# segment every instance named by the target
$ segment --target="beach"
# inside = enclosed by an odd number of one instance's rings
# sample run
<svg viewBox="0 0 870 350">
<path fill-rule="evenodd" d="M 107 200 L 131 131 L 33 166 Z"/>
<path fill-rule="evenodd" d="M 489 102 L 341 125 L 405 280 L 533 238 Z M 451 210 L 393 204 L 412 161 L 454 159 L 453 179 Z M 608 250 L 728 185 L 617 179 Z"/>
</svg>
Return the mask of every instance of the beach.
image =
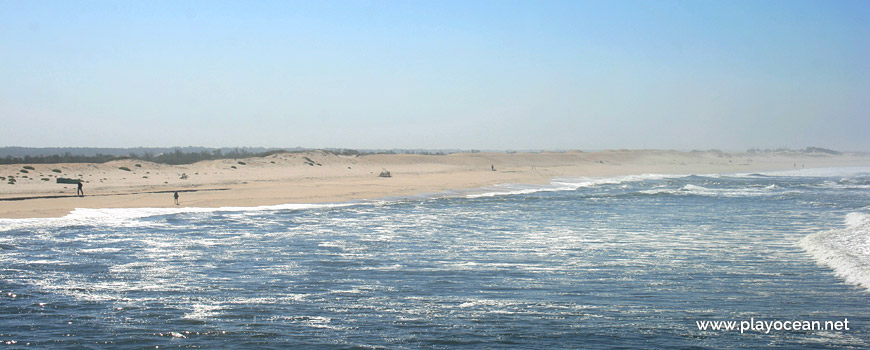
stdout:
<svg viewBox="0 0 870 350">
<path fill-rule="evenodd" d="M 406 349 L 459 347 L 473 349 L 592 348 L 798 348 L 868 349 L 870 258 L 866 243 L 870 226 L 870 169 L 851 156 L 731 155 L 703 152 L 600 152 L 596 153 L 460 154 L 445 156 L 377 155 L 345 158 L 318 152 L 195 164 L 187 168 L 131 163 L 130 172 L 187 172 L 189 181 L 206 172 L 215 177 L 198 187 L 179 187 L 181 206 L 173 205 L 173 187 L 108 187 L 94 196 L 94 206 L 152 204 L 147 208 L 78 209 L 60 218 L 0 219 L 0 327 L 5 345 L 59 348 L 377 348 Z M 56 202 L 83 198 L 49 198 L 6 202 L 19 203 Z M 220 177 L 226 168 L 246 175 L 237 179 Z M 261 205 L 270 202 L 334 201 L 324 203 Z M 370 170 L 375 174 L 340 175 L 339 171 Z M 85 185 L 86 201 L 98 182 Z M 382 167 L 394 176 L 377 178 Z"/>
<path fill-rule="evenodd" d="M 608 150 L 593 152 L 571 151 L 561 152 L 459 153 L 445 155 L 389 154 L 344 155 L 323 151 L 315 151 L 275 154 L 265 157 L 203 161 L 185 165 L 166 165 L 137 160 L 121 160 L 98 164 L 26 164 L 0 165 L 0 173 L 5 179 L 0 185 L 0 218 L 24 218 L 61 217 L 78 208 L 159 208 L 176 207 L 172 195 L 179 191 L 180 207 L 250 207 L 296 203 L 325 203 L 437 193 L 449 190 L 473 189 L 502 184 L 545 184 L 559 178 L 588 178 L 648 174 L 720 174 L 817 168 L 870 166 L 870 157 L 860 154 L 839 154 L 792 152 L 727 153 L 716 151 Z M 76 185 L 56 183 L 59 178 L 83 179 L 84 198 L 76 196 Z M 378 176 L 384 169 L 393 175 L 388 178 Z M 10 177 L 15 179 L 14 184 L 8 182 Z"/>
</svg>

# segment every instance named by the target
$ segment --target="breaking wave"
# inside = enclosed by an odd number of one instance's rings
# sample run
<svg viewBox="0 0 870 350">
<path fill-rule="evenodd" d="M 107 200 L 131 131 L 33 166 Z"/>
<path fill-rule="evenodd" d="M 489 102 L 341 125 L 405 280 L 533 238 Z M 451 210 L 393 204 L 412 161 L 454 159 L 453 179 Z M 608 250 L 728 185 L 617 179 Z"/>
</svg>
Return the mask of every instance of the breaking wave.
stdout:
<svg viewBox="0 0 870 350">
<path fill-rule="evenodd" d="M 845 215 L 846 228 L 821 232 L 808 235 L 801 239 L 800 244 L 808 252 L 821 264 L 831 267 L 837 275 L 843 278 L 848 282 L 865 288 L 870 289 L 870 213 L 855 212 Z"/>
</svg>

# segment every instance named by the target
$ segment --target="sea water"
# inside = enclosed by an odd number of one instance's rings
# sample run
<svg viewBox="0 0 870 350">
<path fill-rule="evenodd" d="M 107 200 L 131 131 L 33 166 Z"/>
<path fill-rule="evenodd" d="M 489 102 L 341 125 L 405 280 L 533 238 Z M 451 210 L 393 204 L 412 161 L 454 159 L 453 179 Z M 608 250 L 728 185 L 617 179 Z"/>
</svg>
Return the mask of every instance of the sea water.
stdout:
<svg viewBox="0 0 870 350">
<path fill-rule="evenodd" d="M 0 220 L 0 347 L 97 348 L 539 348 L 870 348 L 870 169 L 851 168 L 756 174 L 702 175 L 650 175 L 607 178 L 556 179 L 545 187 L 515 184 L 472 190 L 340 204 L 208 209 L 78 209 L 67 217 L 54 219 Z M 804 330 L 813 322 L 831 327 Z M 729 323 L 742 328 L 724 329 Z"/>
</svg>

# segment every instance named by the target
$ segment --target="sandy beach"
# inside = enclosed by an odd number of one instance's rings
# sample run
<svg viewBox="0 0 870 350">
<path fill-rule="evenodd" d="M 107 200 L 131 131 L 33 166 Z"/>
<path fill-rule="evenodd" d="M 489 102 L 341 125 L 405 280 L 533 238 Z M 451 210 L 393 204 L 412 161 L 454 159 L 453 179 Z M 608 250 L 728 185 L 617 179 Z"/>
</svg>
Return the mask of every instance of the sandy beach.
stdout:
<svg viewBox="0 0 870 350">
<path fill-rule="evenodd" d="M 277 154 L 260 158 L 205 161 L 187 165 L 167 165 L 134 160 L 113 161 L 101 164 L 30 164 L 0 165 L 0 218 L 60 217 L 77 208 L 118 208 L 175 207 L 172 193 L 179 191 L 181 207 L 200 207 L 257 206 L 296 203 L 340 202 L 358 199 L 372 199 L 438 192 L 453 189 L 471 189 L 506 183 L 543 184 L 559 177 L 600 177 L 639 174 L 698 174 L 731 173 L 830 167 L 870 166 L 870 157 L 859 154 L 832 155 L 823 153 L 782 152 L 768 153 L 725 153 L 716 151 L 690 152 L 643 150 L 615 150 L 595 152 L 487 153 L 460 153 L 447 155 L 379 154 L 349 156 L 320 151 Z M 84 180 L 85 197 L 76 197 L 76 185 L 56 183 L 58 177 Z M 392 177 L 385 178 L 377 176 L 383 170 L 391 171 Z M 14 184 L 9 184 L 9 178 L 15 178 Z"/>
</svg>

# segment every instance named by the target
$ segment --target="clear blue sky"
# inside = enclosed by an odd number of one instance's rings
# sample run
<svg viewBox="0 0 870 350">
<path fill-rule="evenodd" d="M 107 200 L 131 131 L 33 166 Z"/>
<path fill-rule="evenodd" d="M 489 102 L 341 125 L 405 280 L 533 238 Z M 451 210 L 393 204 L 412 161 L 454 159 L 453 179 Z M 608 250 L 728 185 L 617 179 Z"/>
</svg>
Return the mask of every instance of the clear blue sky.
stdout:
<svg viewBox="0 0 870 350">
<path fill-rule="evenodd" d="M 743 150 L 749 148 L 822 146 L 844 150 L 870 150 L 870 1 L 300 1 L 0 1 L 0 146 L 225 146 L 391 148 L 564 149 L 650 148 Z"/>
</svg>

